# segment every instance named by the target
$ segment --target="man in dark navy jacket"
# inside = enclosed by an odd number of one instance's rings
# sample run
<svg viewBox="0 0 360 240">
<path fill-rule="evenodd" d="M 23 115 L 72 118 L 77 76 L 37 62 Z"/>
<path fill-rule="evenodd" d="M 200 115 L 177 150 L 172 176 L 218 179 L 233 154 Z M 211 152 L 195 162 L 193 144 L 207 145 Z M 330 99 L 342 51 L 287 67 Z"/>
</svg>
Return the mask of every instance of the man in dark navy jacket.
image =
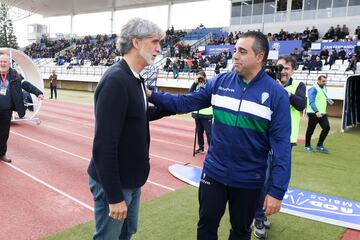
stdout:
<svg viewBox="0 0 360 240">
<path fill-rule="evenodd" d="M 7 148 L 7 142 L 9 135 L 12 112 L 15 110 L 20 118 L 24 117 L 26 109 L 24 105 L 22 90 L 23 89 L 30 93 L 35 94 L 41 101 L 44 97 L 42 92 L 30 83 L 24 80 L 22 76 L 15 70 L 10 67 L 10 57 L 6 54 L 2 54 L 0 57 L 0 73 L 1 77 L 0 88 L 0 160 L 5 162 L 10 163 L 11 159 L 6 156 Z"/>
<path fill-rule="evenodd" d="M 106 71 L 99 83 L 95 93 L 95 133 L 93 145 L 93 156 L 88 169 L 90 189 L 94 198 L 96 230 L 92 239 L 117 239 L 124 240 L 130 239 L 137 229 L 138 214 L 140 199 L 141 188 L 147 180 L 150 168 L 149 161 L 149 120 L 157 119 L 167 114 L 153 107 L 148 106 L 144 88 L 144 80 L 139 74 L 145 66 L 152 64 L 156 56 L 160 51 L 160 41 L 163 36 L 163 32 L 155 23 L 135 17 L 123 26 L 120 36 L 119 44 L 123 59 L 115 64 Z"/>
</svg>

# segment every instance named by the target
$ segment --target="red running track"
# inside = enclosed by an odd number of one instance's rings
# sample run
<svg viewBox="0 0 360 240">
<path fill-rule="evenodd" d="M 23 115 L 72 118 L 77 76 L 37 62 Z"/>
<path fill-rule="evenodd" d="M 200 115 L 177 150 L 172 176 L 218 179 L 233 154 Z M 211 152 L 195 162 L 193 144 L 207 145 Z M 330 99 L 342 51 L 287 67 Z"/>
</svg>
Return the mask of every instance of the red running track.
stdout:
<svg viewBox="0 0 360 240">
<path fill-rule="evenodd" d="M 86 171 L 91 155 L 94 121 L 93 108 L 89 106 L 49 100 L 44 102 L 39 115 L 43 123 L 38 126 L 31 122 L 27 122 L 12 124 L 8 147 L 8 154 L 13 160 L 13 164 L 0 163 L 0 217 L 2 224 L 0 239 L 12 239 L 23 240 L 36 239 L 93 219 L 93 205 L 88 186 L 88 179 Z M 171 176 L 166 168 L 175 163 L 189 163 L 201 167 L 204 155 L 192 158 L 193 122 L 170 119 L 163 119 L 151 125 L 152 140 L 150 153 L 151 159 L 151 171 L 148 181 L 143 188 L 142 201 L 152 199 L 187 185 Z"/>
<path fill-rule="evenodd" d="M 38 126 L 32 123 L 12 124 L 8 147 L 8 154 L 13 160 L 12 164 L 0 163 L 0 217 L 2 224 L 0 239 L 11 239 L 24 240 L 36 239 L 93 219 L 92 197 L 88 187 L 88 179 L 86 171 L 91 154 L 94 120 L 93 107 L 84 105 L 48 100 L 42 106 L 39 116 L 43 123 Z M 150 152 L 151 162 L 151 169 L 149 178 L 142 191 L 142 201 L 152 199 L 187 185 L 171 176 L 167 168 L 174 163 L 189 164 L 202 167 L 204 155 L 193 158 L 192 153 L 194 133 L 194 125 L 192 121 L 179 120 L 168 118 L 151 123 L 151 136 L 152 140 Z M 359 239 L 359 231 L 347 231 L 342 239 L 350 240 Z"/>
</svg>

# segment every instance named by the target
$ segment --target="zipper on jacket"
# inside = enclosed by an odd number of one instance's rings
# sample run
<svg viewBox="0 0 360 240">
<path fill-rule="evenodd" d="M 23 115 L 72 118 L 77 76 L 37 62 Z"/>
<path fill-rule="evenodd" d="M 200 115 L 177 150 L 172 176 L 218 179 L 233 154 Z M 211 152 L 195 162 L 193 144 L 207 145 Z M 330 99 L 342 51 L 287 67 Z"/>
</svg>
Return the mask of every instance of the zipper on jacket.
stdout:
<svg viewBox="0 0 360 240">
<path fill-rule="evenodd" d="M 237 124 L 239 116 L 240 110 L 244 96 L 245 92 L 246 91 L 248 87 L 247 86 L 243 86 L 241 89 L 242 95 L 240 100 L 240 104 L 239 105 L 237 114 L 235 123 L 235 127 L 237 127 Z M 243 83 L 242 83 L 243 85 L 245 84 Z M 241 81 L 243 81 L 242 79 Z"/>
</svg>

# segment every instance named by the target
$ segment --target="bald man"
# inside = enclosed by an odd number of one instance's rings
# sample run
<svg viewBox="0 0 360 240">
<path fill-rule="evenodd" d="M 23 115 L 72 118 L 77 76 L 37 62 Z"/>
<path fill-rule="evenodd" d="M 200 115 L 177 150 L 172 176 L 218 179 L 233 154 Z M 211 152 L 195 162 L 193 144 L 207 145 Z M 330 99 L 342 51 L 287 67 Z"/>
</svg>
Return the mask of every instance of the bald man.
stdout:
<svg viewBox="0 0 360 240">
<path fill-rule="evenodd" d="M 6 54 L 2 54 L 0 57 L 0 73 L 1 77 L 0 86 L 0 161 L 10 163 L 11 159 L 6 156 L 7 148 L 7 142 L 9 135 L 12 112 L 16 111 L 21 119 L 25 114 L 25 108 L 23 99 L 22 94 L 22 89 L 37 96 L 39 100 L 42 100 L 44 97 L 42 92 L 30 83 L 23 78 L 16 70 L 10 68 L 10 57 Z"/>
</svg>

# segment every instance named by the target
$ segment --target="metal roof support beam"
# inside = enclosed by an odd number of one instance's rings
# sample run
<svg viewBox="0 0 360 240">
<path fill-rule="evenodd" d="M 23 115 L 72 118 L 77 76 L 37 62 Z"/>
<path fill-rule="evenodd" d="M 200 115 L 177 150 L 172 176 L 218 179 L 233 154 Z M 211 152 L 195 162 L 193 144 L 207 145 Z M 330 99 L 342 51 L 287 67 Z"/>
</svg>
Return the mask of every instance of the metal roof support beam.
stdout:
<svg viewBox="0 0 360 240">
<path fill-rule="evenodd" d="M 112 35 L 114 32 L 114 16 L 116 7 L 115 4 L 115 0 L 112 0 L 112 4 L 111 17 L 110 22 L 111 20 L 110 25 L 110 31 Z"/>
<path fill-rule="evenodd" d="M 114 15 L 115 13 L 114 8 L 111 12 L 110 25 L 110 31 L 112 35 L 114 32 Z"/>
<path fill-rule="evenodd" d="M 74 14 L 71 14 L 70 17 L 70 34 L 73 34 L 74 32 Z"/>
<path fill-rule="evenodd" d="M 169 29 L 171 24 L 171 15 L 172 5 L 172 1 L 169 1 L 168 4 L 168 14 L 167 25 L 167 29 Z"/>
</svg>

